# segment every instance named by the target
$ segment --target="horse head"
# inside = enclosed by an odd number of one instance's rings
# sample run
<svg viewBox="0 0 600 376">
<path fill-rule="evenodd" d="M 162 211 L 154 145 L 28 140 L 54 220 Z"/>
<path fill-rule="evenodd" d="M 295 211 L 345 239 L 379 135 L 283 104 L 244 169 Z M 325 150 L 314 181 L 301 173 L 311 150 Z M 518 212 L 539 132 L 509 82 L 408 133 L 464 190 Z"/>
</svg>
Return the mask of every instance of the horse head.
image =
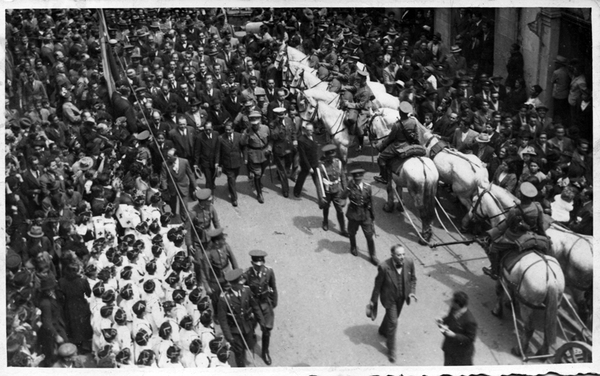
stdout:
<svg viewBox="0 0 600 376">
<path fill-rule="evenodd" d="M 298 93 L 298 97 L 297 101 L 298 105 L 298 109 L 301 117 L 303 121 L 314 122 L 317 112 L 318 106 L 318 102 L 312 98 L 308 96 L 306 96 L 303 92 L 299 90 Z"/>
<path fill-rule="evenodd" d="M 305 84 L 303 88 L 302 85 L 304 82 L 304 70 L 303 68 L 299 68 L 294 75 L 294 76 L 290 84 L 290 88 L 295 89 L 299 89 L 301 90 L 306 88 Z"/>
<path fill-rule="evenodd" d="M 386 125 L 382 114 L 378 112 L 374 112 L 369 108 L 369 120 L 367 123 L 367 127 L 366 129 L 369 134 L 369 139 L 372 141 L 380 141 L 385 138 L 386 138 L 390 131 Z"/>
</svg>

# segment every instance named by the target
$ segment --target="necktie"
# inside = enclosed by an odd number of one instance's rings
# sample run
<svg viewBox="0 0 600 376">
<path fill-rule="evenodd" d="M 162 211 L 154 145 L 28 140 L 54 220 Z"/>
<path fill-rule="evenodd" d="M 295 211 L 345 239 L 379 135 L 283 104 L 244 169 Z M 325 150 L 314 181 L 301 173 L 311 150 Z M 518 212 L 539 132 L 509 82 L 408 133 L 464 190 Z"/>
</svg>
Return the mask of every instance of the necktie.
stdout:
<svg viewBox="0 0 600 376">
<path fill-rule="evenodd" d="M 229 138 L 230 142 L 233 143 L 233 136 L 232 134 Z"/>
</svg>

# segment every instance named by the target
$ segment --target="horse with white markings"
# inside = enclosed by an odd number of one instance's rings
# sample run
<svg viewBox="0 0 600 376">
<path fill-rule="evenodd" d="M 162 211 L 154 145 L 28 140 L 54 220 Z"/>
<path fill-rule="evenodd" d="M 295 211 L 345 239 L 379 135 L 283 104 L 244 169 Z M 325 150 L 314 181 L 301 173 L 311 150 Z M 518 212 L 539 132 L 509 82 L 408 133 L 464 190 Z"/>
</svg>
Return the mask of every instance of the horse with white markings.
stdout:
<svg viewBox="0 0 600 376">
<path fill-rule="evenodd" d="M 439 178 L 438 172 L 432 160 L 426 157 L 412 157 L 398 163 L 392 162 L 392 176 L 395 183 L 398 196 L 402 198 L 402 187 L 407 189 L 415 207 L 419 212 L 419 216 L 421 220 L 421 230 L 419 244 L 425 244 L 430 241 L 432 234 L 432 224 L 434 216 L 435 198 L 437 191 L 437 185 Z M 390 131 L 385 124 L 381 117 L 373 117 L 369 123 L 369 132 L 376 137 L 377 143 L 386 138 Z M 387 187 L 387 202 L 384 209 L 390 212 L 394 207 L 394 189 L 390 178 Z"/>
<path fill-rule="evenodd" d="M 545 232 L 551 241 L 551 248 L 547 253 L 557 259 L 563 271 L 567 286 L 570 290 L 578 308 L 579 314 L 584 321 L 589 318 L 591 308 L 588 300 L 591 295 L 593 276 L 593 237 L 578 234 L 556 223 L 552 223 L 551 217 L 547 216 L 545 222 L 550 223 Z M 492 227 L 498 227 L 499 213 L 504 214 L 510 209 L 504 204 L 515 198 L 511 193 L 497 186 L 487 192 L 495 201 L 481 207 L 474 205 L 473 212 L 477 220 L 482 220 L 490 219 Z"/>
<path fill-rule="evenodd" d="M 556 332 L 558 308 L 562 299 L 565 286 L 565 277 L 560 265 L 556 258 L 536 251 L 519 253 L 515 251 L 502 258 L 502 269 L 496 290 L 498 298 L 492 313 L 498 317 L 502 317 L 504 293 L 502 283 L 511 295 L 517 301 L 524 328 L 520 338 L 523 351 L 527 354 L 530 341 L 536 329 L 535 324 L 543 322 L 544 338 L 542 345 L 536 353 L 540 355 L 548 354 L 556 342 Z M 475 198 L 473 213 L 482 220 L 488 219 L 494 228 L 502 222 L 506 220 L 506 212 L 500 201 L 490 190 L 482 189 Z M 513 353 L 518 354 L 517 348 L 513 348 Z M 549 255 L 553 252 L 548 250 Z"/>
<path fill-rule="evenodd" d="M 340 153 L 341 160 L 346 164 L 348 156 L 348 148 L 354 136 L 350 135 L 344 123 L 345 117 L 345 112 L 323 102 L 318 102 L 311 97 L 306 96 L 300 91 L 298 103 L 301 119 L 306 122 L 313 123 L 320 121 L 324 124 L 332 138 L 334 144 L 337 146 Z"/>
</svg>

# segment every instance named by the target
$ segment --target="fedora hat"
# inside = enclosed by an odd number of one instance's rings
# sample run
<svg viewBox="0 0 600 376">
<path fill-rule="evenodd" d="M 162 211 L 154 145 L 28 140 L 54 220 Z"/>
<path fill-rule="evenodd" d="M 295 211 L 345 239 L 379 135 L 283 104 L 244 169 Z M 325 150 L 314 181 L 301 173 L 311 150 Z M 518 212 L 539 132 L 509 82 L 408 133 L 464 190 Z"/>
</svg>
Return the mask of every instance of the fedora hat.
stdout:
<svg viewBox="0 0 600 376">
<path fill-rule="evenodd" d="M 453 45 L 451 48 L 451 52 L 453 53 L 457 53 L 462 51 L 462 49 L 457 45 Z"/>
<path fill-rule="evenodd" d="M 359 37 L 356 36 L 354 37 L 350 40 L 350 44 L 357 46 L 360 46 L 362 42 L 361 41 Z"/>
<path fill-rule="evenodd" d="M 476 142 L 482 143 L 486 143 L 490 142 L 490 137 L 489 135 L 484 133 L 480 133 L 475 139 Z"/>
<path fill-rule="evenodd" d="M 35 225 L 31 227 L 27 233 L 27 235 L 28 235 L 33 238 L 40 238 L 44 236 L 43 230 L 42 230 L 41 226 L 35 226 Z"/>
<path fill-rule="evenodd" d="M 393 36 L 398 35 L 398 32 L 394 29 L 396 28 L 392 27 L 387 31 L 387 35 L 391 35 Z"/>
<path fill-rule="evenodd" d="M 445 87 L 449 87 L 453 85 L 454 84 L 454 80 L 452 78 L 442 77 L 440 81 L 440 84 Z"/>
</svg>

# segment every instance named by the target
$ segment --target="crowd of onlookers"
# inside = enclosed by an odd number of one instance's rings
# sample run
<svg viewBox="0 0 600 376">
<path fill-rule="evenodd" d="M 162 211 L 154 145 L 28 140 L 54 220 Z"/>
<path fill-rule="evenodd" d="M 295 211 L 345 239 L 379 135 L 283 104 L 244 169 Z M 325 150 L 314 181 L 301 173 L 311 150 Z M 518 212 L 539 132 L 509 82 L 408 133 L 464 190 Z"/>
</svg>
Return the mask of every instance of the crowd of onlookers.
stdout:
<svg viewBox="0 0 600 376">
<path fill-rule="evenodd" d="M 168 231 L 169 212 L 179 212 L 162 171 L 168 153 L 188 160 L 200 176 L 214 176 L 213 155 L 203 155 L 198 139 L 206 130 L 222 133 L 230 125 L 239 133 L 248 128 L 250 111 L 259 111 L 268 126 L 278 117 L 272 110 L 284 102 L 279 89 L 289 84 L 278 58 L 284 44 L 308 54 L 308 64 L 348 78 L 358 67 L 347 62 L 356 58 L 365 64 L 371 78 L 384 84 L 387 92 L 413 104 L 415 117 L 460 152 L 476 154 L 487 166 L 491 181 L 513 192 L 523 180 L 536 184 L 544 211 L 577 232 L 592 235 L 592 120 L 591 83 L 585 79 L 583 59 L 554 56 L 553 88 L 524 83 L 523 58 L 517 43 L 511 48 L 506 77 L 493 75 L 494 27 L 478 10 L 461 10 L 453 25 L 452 44 L 444 45 L 442 35 L 433 29 L 433 10 L 410 9 L 401 17 L 378 9 L 255 9 L 250 16 L 252 22 L 262 22 L 253 33 L 241 33 L 220 9 L 105 9 L 105 23 L 93 9 L 15 10 L 6 12 L 6 132 L 7 346 L 9 366 L 80 367 L 79 354 L 94 353 L 87 366 L 224 366 L 228 354 L 215 335 L 208 303 L 203 298 L 178 230 Z M 156 218 L 132 229 L 121 222 L 120 207 L 157 212 Z M 288 97 L 287 115 L 299 124 L 295 98 Z M 544 103 L 539 96 L 544 90 L 552 91 L 552 103 Z M 135 304 L 141 297 L 147 304 Z"/>
</svg>

